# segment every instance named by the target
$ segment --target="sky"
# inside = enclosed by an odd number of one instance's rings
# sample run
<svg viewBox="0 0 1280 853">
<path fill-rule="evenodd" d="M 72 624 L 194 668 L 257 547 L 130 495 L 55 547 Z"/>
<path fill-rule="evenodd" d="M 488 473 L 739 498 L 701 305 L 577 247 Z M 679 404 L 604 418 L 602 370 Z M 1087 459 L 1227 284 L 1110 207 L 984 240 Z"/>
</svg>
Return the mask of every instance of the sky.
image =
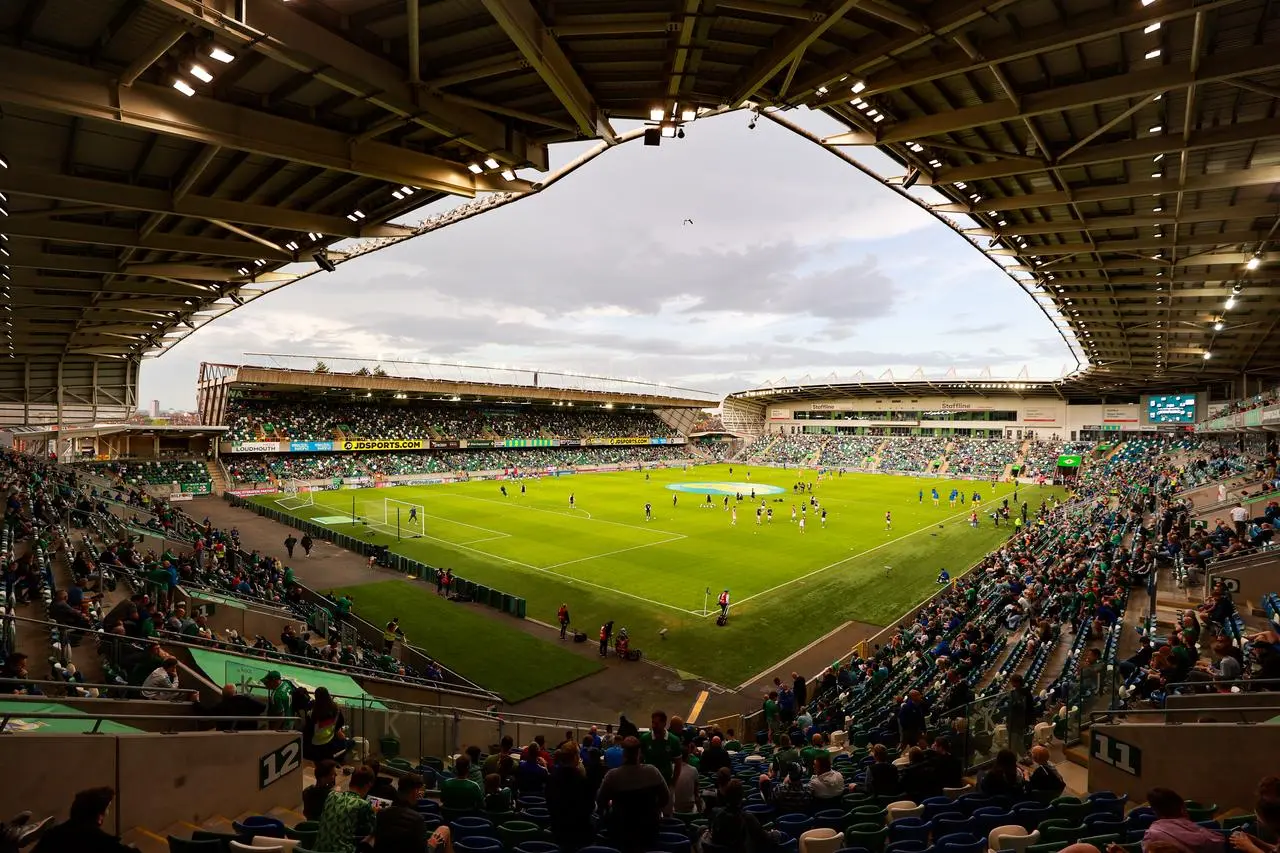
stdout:
<svg viewBox="0 0 1280 853">
<path fill-rule="evenodd" d="M 813 143 L 763 118 L 751 129 L 745 112 L 690 123 L 684 139 L 665 139 L 657 149 L 634 142 L 616 147 L 539 194 L 375 253 L 276 291 L 207 325 L 160 357 L 143 362 L 139 400 L 159 399 L 162 408 L 192 409 L 199 362 L 262 363 L 245 352 L 450 362 L 637 378 L 723 394 L 780 381 L 882 372 L 975 375 L 986 367 L 997 377 L 1014 377 L 1025 367 L 1034 378 L 1057 377 L 1075 362 L 1051 322 L 1025 293 L 974 247 L 923 210 Z M 821 137 L 841 130 L 824 114 L 801 112 L 787 115 Z M 887 178 L 902 171 L 872 149 L 847 149 Z M 552 147 L 553 170 L 592 146 L 575 143 Z M 920 198 L 939 200 L 928 188 L 916 188 Z M 437 204 L 416 214 L 414 220 L 446 207 Z"/>
</svg>

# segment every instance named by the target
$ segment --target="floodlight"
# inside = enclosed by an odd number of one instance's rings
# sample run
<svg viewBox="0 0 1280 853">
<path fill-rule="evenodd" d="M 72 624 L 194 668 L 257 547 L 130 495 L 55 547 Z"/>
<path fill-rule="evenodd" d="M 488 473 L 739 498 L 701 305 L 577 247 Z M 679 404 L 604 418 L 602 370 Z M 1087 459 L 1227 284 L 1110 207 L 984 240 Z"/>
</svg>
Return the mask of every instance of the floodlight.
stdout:
<svg viewBox="0 0 1280 853">
<path fill-rule="evenodd" d="M 1245 267 L 1249 270 L 1253 270 L 1257 269 L 1260 264 L 1260 260 L 1257 256 L 1253 256 L 1255 257 L 1250 258 Z"/>
<path fill-rule="evenodd" d="M 195 92 L 194 88 L 183 78 L 176 78 L 171 85 L 180 92 L 189 97 L 193 96 Z"/>
<path fill-rule="evenodd" d="M 909 189 L 917 182 L 920 176 L 920 170 L 913 166 L 908 171 L 903 181 L 902 185 L 903 189 Z"/>
<path fill-rule="evenodd" d="M 858 94 L 865 90 L 866 86 L 864 81 L 858 80 L 851 88 L 851 90 L 854 94 Z"/>
<path fill-rule="evenodd" d="M 312 254 L 312 258 L 317 265 L 324 271 L 331 273 L 336 271 L 336 266 L 329 257 L 326 249 L 322 248 Z"/>
<path fill-rule="evenodd" d="M 696 109 L 689 107 L 685 107 L 681 113 L 681 120 L 687 122 L 695 120 L 697 116 Z"/>
<path fill-rule="evenodd" d="M 500 164 L 495 158 L 489 157 L 484 160 L 484 165 L 489 169 L 495 169 L 499 168 Z"/>
<path fill-rule="evenodd" d="M 661 107 L 653 107 L 650 111 L 650 120 L 657 122 L 662 121 L 665 116 L 665 109 Z"/>
<path fill-rule="evenodd" d="M 470 163 L 467 167 L 468 170 L 474 174 L 479 174 L 483 172 L 483 168 L 480 164 L 476 163 Z"/>
<path fill-rule="evenodd" d="M 234 54 L 215 44 L 209 51 L 208 56 L 214 60 L 226 64 L 231 63 L 235 58 Z"/>
<path fill-rule="evenodd" d="M 199 64 L 192 64 L 189 69 L 190 73 L 195 77 L 205 83 L 211 83 L 213 76 L 209 71 Z"/>
</svg>

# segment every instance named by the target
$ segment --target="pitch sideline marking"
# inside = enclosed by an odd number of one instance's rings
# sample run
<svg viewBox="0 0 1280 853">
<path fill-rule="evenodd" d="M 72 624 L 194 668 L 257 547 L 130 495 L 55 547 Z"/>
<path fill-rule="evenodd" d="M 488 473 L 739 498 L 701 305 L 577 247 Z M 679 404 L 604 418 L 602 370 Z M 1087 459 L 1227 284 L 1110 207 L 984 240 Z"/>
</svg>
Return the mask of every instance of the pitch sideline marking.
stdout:
<svg viewBox="0 0 1280 853">
<path fill-rule="evenodd" d="M 698 616 L 696 612 L 614 588 L 557 572 L 550 568 L 540 567 L 464 544 L 423 535 L 423 538 L 433 539 L 446 546 L 460 549 L 529 569 L 561 578 L 571 583 L 580 584 L 650 604 L 670 609 L 683 614 Z M 676 540 L 670 539 L 634 547 L 648 547 Z M 370 526 L 382 526 L 376 522 L 366 523 Z M 608 555 L 595 555 L 592 559 Z M 679 534 L 679 538 L 688 538 Z M 504 538 L 510 538 L 509 534 Z"/>
<path fill-rule="evenodd" d="M 860 552 L 781 583 L 735 602 L 734 606 L 739 606 L 755 598 L 770 593 L 831 569 L 890 545 L 932 529 L 933 523 L 926 526 L 879 544 Z M 943 518 L 944 522 L 969 515 L 971 509 Z"/>
<path fill-rule="evenodd" d="M 689 538 L 685 535 L 678 534 L 668 539 L 627 547 L 604 553 L 577 558 L 548 566 L 548 570 L 574 564 L 607 557 L 635 550 L 662 545 Z"/>
<path fill-rule="evenodd" d="M 552 514 L 562 517 L 575 518 L 637 530 L 675 536 L 683 535 L 674 531 L 660 530 L 622 522 L 618 522 L 604 519 L 594 519 L 587 511 L 574 507 L 575 511 L 585 513 L 587 518 L 582 518 L 564 511 L 535 507 L 517 503 L 513 504 L 503 501 L 470 495 L 456 494 L 448 494 L 445 498 L 455 498 L 482 501 L 507 506 L 511 506 L 530 511 Z"/>
</svg>

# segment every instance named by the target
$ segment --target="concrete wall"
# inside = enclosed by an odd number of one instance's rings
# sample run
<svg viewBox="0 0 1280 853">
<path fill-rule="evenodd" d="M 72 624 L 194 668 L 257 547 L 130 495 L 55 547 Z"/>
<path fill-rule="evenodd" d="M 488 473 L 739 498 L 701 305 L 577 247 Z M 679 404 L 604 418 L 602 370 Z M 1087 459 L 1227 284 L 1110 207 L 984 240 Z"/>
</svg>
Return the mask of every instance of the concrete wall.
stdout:
<svg viewBox="0 0 1280 853">
<path fill-rule="evenodd" d="M 1263 722 L 1280 715 L 1280 692 L 1253 692 L 1251 693 L 1227 694 L 1216 693 L 1173 695 L 1167 697 L 1165 705 L 1167 713 L 1164 717 L 1168 722 L 1192 723 L 1203 717 L 1211 717 L 1222 723 Z M 1251 711 L 1238 710 L 1244 708 L 1262 708 L 1266 710 Z"/>
<path fill-rule="evenodd" d="M 1238 808 L 1253 812 L 1257 784 L 1262 777 L 1275 774 L 1275 757 L 1280 754 L 1280 725 L 1199 724 L 1167 725 L 1130 723 L 1095 726 L 1090 733 L 1089 792 L 1110 791 L 1129 794 L 1131 803 L 1144 803 L 1148 790 L 1157 787 L 1173 788 L 1186 799 L 1219 806 L 1223 810 Z M 1110 744 L 1125 744 L 1137 755 L 1138 773 L 1128 773 L 1098 758 L 1099 737 L 1107 737 Z"/>
<path fill-rule="evenodd" d="M 280 636 L 287 625 L 292 625 L 299 634 L 307 630 L 306 625 L 283 610 L 274 612 L 268 609 L 249 606 L 229 606 L 205 600 L 199 590 L 186 591 L 189 615 L 194 617 L 197 607 L 212 609 L 213 613 L 207 613 L 209 626 L 220 639 L 225 638 L 225 630 L 231 628 L 251 642 L 254 636 L 261 634 L 276 645 L 280 646 Z"/>
<path fill-rule="evenodd" d="M 1209 571 L 1209 582 L 1205 588 L 1206 594 L 1211 590 L 1213 582 L 1220 578 L 1230 586 L 1234 584 L 1233 598 L 1238 606 L 1248 602 L 1251 607 L 1259 607 L 1263 595 L 1274 592 L 1280 592 L 1280 556 L 1266 555 L 1239 568 L 1220 571 Z"/>
<path fill-rule="evenodd" d="M 38 817 L 52 814 L 64 820 L 75 791 L 106 785 L 117 790 L 117 798 L 104 827 L 117 834 L 142 826 L 156 832 L 181 820 L 198 824 L 218 815 L 233 818 L 247 811 L 265 812 L 274 807 L 298 808 L 301 798 L 302 774 L 300 765 L 264 790 L 259 790 L 259 766 L 263 757 L 301 737 L 295 733 L 267 732 L 217 733 L 160 735 L 56 735 L 24 734 L 0 736 L 0 767 L 21 771 L 21 784 L 0 784 L 0 815 L 29 809 Z"/>
</svg>

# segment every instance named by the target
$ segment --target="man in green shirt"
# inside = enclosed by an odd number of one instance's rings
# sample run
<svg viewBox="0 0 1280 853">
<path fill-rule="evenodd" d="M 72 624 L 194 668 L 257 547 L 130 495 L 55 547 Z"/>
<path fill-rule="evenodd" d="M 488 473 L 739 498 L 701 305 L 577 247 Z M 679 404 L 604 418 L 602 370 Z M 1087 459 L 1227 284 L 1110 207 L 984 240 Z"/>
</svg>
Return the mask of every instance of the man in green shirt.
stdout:
<svg viewBox="0 0 1280 853">
<path fill-rule="evenodd" d="M 641 752 L 645 763 L 655 767 L 669 784 L 673 781 L 674 759 L 682 753 L 682 744 L 677 736 L 667 730 L 667 715 L 662 710 L 653 712 L 651 719 L 651 731 L 640 734 Z"/>
<path fill-rule="evenodd" d="M 316 853 L 356 853 L 356 839 L 372 834 L 375 826 L 375 817 L 373 809 L 366 797 L 374 782 L 373 772 L 369 768 L 361 766 L 355 770 L 350 779 L 347 792 L 333 791 L 326 797 L 314 846 Z"/>
<path fill-rule="evenodd" d="M 267 706 L 267 717 L 282 719 L 281 729 L 288 730 L 292 728 L 292 692 L 290 688 L 282 679 L 279 671 L 272 670 L 265 675 L 261 683 L 268 689 Z"/>
<path fill-rule="evenodd" d="M 480 786 L 470 778 L 471 762 L 469 756 L 463 755 L 458 758 L 455 764 L 454 777 L 446 780 L 440 785 L 441 803 L 445 808 L 460 810 L 482 810 L 484 806 L 484 795 Z"/>
<path fill-rule="evenodd" d="M 818 758 L 822 756 L 830 757 L 829 751 L 823 744 L 823 739 L 821 734 L 814 734 L 810 745 L 801 750 L 800 757 L 808 771 L 813 772 L 814 765 Z"/>
<path fill-rule="evenodd" d="M 763 704 L 763 709 L 767 730 L 771 739 L 779 729 L 780 718 L 780 714 L 778 702 L 778 695 L 776 691 L 770 691 L 766 699 Z"/>
</svg>

